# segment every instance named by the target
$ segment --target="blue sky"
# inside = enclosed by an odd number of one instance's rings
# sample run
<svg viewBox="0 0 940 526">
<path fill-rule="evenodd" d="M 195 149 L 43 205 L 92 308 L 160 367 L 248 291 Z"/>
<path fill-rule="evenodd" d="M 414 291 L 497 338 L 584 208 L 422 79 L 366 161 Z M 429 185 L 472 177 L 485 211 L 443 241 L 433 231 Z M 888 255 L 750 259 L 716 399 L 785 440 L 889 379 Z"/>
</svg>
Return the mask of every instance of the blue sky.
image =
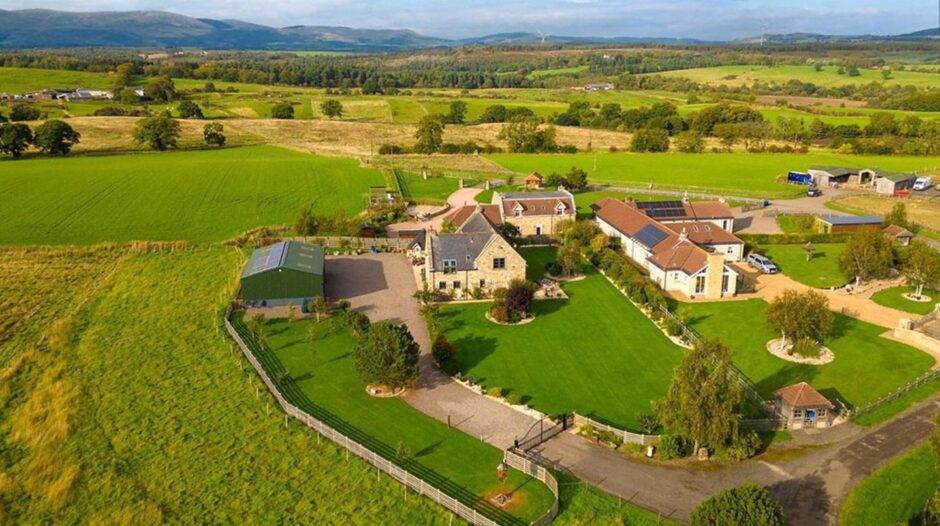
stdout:
<svg viewBox="0 0 940 526">
<path fill-rule="evenodd" d="M 81 11 L 154 9 L 201 17 L 230 18 L 276 26 L 295 25 L 340 25 L 371 28 L 409 28 L 425 34 L 454 38 L 512 31 L 541 32 L 548 34 L 579 36 L 647 36 L 688 37 L 720 40 L 759 34 L 763 25 L 771 33 L 808 32 L 835 34 L 896 34 L 938 26 L 937 0 L 683 0 L 661 1 L 639 0 L 404 0 L 200 0 L 84 0 L 78 3 L 71 0 L 0 0 L 0 9 L 44 8 L 74 10 L 81 5 Z"/>
</svg>

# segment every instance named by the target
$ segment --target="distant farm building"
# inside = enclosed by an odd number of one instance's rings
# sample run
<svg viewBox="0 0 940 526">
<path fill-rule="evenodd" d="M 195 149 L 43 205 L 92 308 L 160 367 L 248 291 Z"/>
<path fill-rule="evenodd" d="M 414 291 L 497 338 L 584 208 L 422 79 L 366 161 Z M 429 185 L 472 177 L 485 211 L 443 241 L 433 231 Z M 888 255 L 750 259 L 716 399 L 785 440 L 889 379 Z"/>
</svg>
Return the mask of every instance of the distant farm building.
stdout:
<svg viewBox="0 0 940 526">
<path fill-rule="evenodd" d="M 304 307 L 307 300 L 324 296 L 325 250 L 321 247 L 294 241 L 284 241 L 254 250 L 241 276 L 241 297 L 249 306 L 282 306 L 291 304 Z"/>
<path fill-rule="evenodd" d="M 892 195 L 901 191 L 910 191 L 912 188 L 916 179 L 916 175 L 905 173 L 897 173 L 874 171 L 873 187 L 876 192 L 881 194 Z"/>
<path fill-rule="evenodd" d="M 542 187 L 543 179 L 542 175 L 536 172 L 534 172 L 525 178 L 525 184 L 527 189 L 539 189 Z"/>
<path fill-rule="evenodd" d="M 854 232 L 866 228 L 874 228 L 881 229 L 883 225 L 883 218 L 879 216 L 825 216 L 816 218 L 816 227 L 818 232 L 826 234 L 837 233 Z"/>
</svg>

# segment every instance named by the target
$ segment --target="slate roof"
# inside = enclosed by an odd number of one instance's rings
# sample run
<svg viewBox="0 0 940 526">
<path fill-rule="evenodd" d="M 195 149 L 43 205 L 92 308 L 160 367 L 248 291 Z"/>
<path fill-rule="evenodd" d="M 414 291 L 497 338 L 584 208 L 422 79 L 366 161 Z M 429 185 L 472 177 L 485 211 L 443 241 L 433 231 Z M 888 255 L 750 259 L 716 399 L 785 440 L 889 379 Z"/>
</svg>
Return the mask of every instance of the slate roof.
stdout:
<svg viewBox="0 0 940 526">
<path fill-rule="evenodd" d="M 325 252 L 322 247 L 291 240 L 287 240 L 263 247 L 258 248 L 254 250 L 246 265 L 241 277 L 243 278 L 259 274 L 273 269 L 282 268 L 290 269 L 312 274 L 323 275 L 324 269 Z"/>
<path fill-rule="evenodd" d="M 476 261 L 480 254 L 493 238 L 499 236 L 492 224 L 484 215 L 483 210 L 475 210 L 454 234 L 432 234 L 430 238 L 430 246 L 432 270 L 437 271 L 444 271 L 443 260 L 455 260 L 457 271 L 474 270 Z"/>
<path fill-rule="evenodd" d="M 869 215 L 867 216 L 821 216 L 819 219 L 824 222 L 834 225 L 881 225 L 884 219 L 880 216 Z"/>
<path fill-rule="evenodd" d="M 779 397 L 785 401 L 791 408 L 800 408 L 823 407 L 834 408 L 835 406 L 819 392 L 805 382 L 801 382 L 780 389 L 775 392 L 775 396 Z"/>
<path fill-rule="evenodd" d="M 445 217 L 445 220 L 451 220 L 457 228 L 461 227 L 473 213 L 480 207 L 482 207 L 482 211 L 485 216 L 492 224 L 497 226 L 503 223 L 499 205 L 493 204 L 488 204 L 484 205 L 468 205 L 459 207 Z"/>
</svg>

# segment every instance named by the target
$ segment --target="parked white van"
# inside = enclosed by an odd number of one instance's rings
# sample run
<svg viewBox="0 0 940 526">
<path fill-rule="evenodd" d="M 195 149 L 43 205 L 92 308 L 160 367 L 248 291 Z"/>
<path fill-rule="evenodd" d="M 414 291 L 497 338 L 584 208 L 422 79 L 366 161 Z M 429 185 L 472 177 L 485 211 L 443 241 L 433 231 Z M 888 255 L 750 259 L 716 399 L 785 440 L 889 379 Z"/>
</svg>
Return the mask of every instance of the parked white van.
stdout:
<svg viewBox="0 0 940 526">
<path fill-rule="evenodd" d="M 918 191 L 924 191 L 928 189 L 933 186 L 932 177 L 920 177 L 916 179 L 913 186 L 913 190 Z"/>
</svg>

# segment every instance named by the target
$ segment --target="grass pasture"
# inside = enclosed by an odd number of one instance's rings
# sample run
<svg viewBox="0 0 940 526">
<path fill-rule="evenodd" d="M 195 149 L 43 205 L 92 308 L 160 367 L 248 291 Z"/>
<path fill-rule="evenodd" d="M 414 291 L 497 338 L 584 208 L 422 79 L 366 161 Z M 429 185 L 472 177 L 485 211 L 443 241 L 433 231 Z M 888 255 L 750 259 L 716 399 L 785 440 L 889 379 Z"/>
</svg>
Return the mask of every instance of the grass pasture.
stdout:
<svg viewBox="0 0 940 526">
<path fill-rule="evenodd" d="M 763 397 L 770 398 L 776 389 L 805 380 L 832 400 L 840 399 L 850 406 L 862 406 L 884 396 L 930 370 L 934 361 L 928 354 L 903 344 L 881 337 L 885 329 L 836 313 L 833 333 L 825 343 L 835 353 L 835 361 L 825 365 L 812 365 L 798 364 L 775 357 L 766 350 L 766 342 L 779 336 L 764 323 L 767 302 L 757 299 L 741 301 L 680 304 L 679 309 L 686 312 L 693 327 L 706 337 L 719 338 L 733 349 L 735 363 L 756 385 Z"/>
<path fill-rule="evenodd" d="M 802 189 L 777 181 L 790 170 L 804 170 L 813 165 L 875 166 L 898 171 L 920 170 L 940 165 L 940 159 L 935 157 L 877 156 L 843 155 L 828 153 L 792 154 L 744 153 L 726 154 L 684 154 L 680 153 L 644 154 L 598 152 L 571 154 L 496 154 L 488 157 L 511 171 L 518 173 L 566 173 L 573 167 L 584 169 L 592 182 L 657 189 L 700 189 L 723 194 L 759 197 L 792 197 L 802 194 Z"/>
<path fill-rule="evenodd" d="M 923 518 L 924 506 L 937 489 L 940 482 L 935 465 L 935 458 L 928 444 L 923 444 L 896 458 L 864 480 L 853 490 L 841 506 L 838 522 L 839 526 L 878 526 L 892 524 L 922 524 Z"/>
<path fill-rule="evenodd" d="M 3 368 L 4 382 L 0 394 L 0 457 L 4 470 L 3 521 L 12 524 L 100 524 L 287 523 L 355 523 L 448 524 L 451 514 L 414 494 L 403 500 L 401 485 L 386 476 L 377 479 L 371 466 L 354 458 L 348 462 L 343 451 L 296 422 L 286 427 L 270 396 L 255 396 L 263 387 L 219 328 L 219 319 L 240 268 L 241 258 L 234 249 L 216 248 L 129 254 L 84 306 L 69 302 L 70 296 L 60 296 L 57 301 L 79 309 L 68 332 L 57 331 L 63 344 L 24 352 Z M 84 252 L 91 258 L 98 249 L 57 249 L 60 259 L 49 264 L 65 267 Z M 36 266 L 33 279 L 21 274 L 18 279 L 42 280 L 48 272 Z M 42 308 L 58 309 L 51 301 Z"/>
<path fill-rule="evenodd" d="M 575 411 L 626 429 L 637 429 L 637 414 L 651 412 L 650 402 L 665 395 L 674 369 L 681 357 L 682 349 L 675 345 L 597 271 L 588 268 L 586 279 L 562 286 L 571 299 L 535 301 L 535 321 L 521 326 L 501 326 L 488 321 L 484 315 L 490 304 L 483 303 L 444 307 L 440 312 L 444 332 L 457 348 L 457 361 L 460 371 L 487 387 L 499 387 L 522 396 L 523 401 L 548 414 Z M 521 250 L 529 263 L 529 279 L 538 278 L 545 263 L 553 258 L 553 249 L 538 248 Z"/>
<path fill-rule="evenodd" d="M 3 162 L 0 178 L 0 208 L 5 212 L 0 220 L 0 244 L 92 244 L 105 241 L 156 240 L 219 241 L 258 226 L 290 223 L 302 205 L 313 203 L 317 210 L 330 214 L 339 208 L 353 214 L 364 208 L 363 196 L 371 185 L 384 185 L 384 176 L 376 170 L 360 168 L 356 160 L 324 158 L 266 146 L 219 150 L 55 159 L 37 159 Z"/>
<path fill-rule="evenodd" d="M 912 222 L 935 231 L 940 231 L 940 199 L 909 199 L 904 201 L 909 219 Z M 833 202 L 837 206 L 843 206 L 849 209 L 867 212 L 878 215 L 884 215 L 890 212 L 893 206 L 900 201 L 893 198 L 870 195 L 847 196 Z M 940 193 L 931 189 L 921 193 L 932 197 Z"/>
<path fill-rule="evenodd" d="M 340 430 L 367 444 L 370 449 L 378 450 L 387 458 L 395 458 L 399 442 L 411 452 L 414 463 L 407 465 L 409 469 L 432 480 L 436 478 L 456 485 L 455 490 L 471 493 L 470 499 L 498 490 L 498 483 L 491 472 L 503 457 L 500 450 L 465 434 L 415 410 L 399 399 L 377 399 L 369 396 L 356 372 L 351 352 L 355 345 L 355 339 L 331 319 L 318 324 L 311 320 L 292 322 L 280 320 L 268 322 L 265 327 L 268 351 L 258 353 L 266 367 L 277 377 L 277 371 L 284 370 L 292 379 L 293 387 L 285 387 L 285 391 L 294 403 L 329 423 L 327 415 L 342 421 Z M 513 471 L 507 481 L 509 487 L 516 489 L 522 505 L 511 514 L 527 523 L 543 514 L 551 505 L 552 494 L 539 482 Z M 313 340 L 308 335 L 308 330 L 314 330 Z"/>
<path fill-rule="evenodd" d="M 459 179 L 454 177 L 436 176 L 425 179 L 422 175 L 410 172 L 398 171 L 398 179 L 404 198 L 416 202 L 430 204 L 445 204 L 448 196 L 459 189 Z M 469 187 L 476 183 L 471 180 L 464 180 Z"/>
<path fill-rule="evenodd" d="M 860 69 L 860 76 L 851 77 L 846 74 L 839 75 L 837 66 L 828 65 L 818 72 L 811 66 L 793 65 L 771 66 L 749 65 L 732 65 L 671 71 L 654 74 L 670 77 L 686 78 L 703 84 L 733 86 L 750 85 L 757 81 L 768 83 L 784 84 L 793 78 L 825 87 L 832 87 L 846 85 L 861 85 L 875 81 L 889 85 L 911 85 L 919 87 L 935 87 L 940 80 L 936 73 L 900 71 L 894 71 L 888 80 L 884 80 L 880 69 Z"/>
</svg>

